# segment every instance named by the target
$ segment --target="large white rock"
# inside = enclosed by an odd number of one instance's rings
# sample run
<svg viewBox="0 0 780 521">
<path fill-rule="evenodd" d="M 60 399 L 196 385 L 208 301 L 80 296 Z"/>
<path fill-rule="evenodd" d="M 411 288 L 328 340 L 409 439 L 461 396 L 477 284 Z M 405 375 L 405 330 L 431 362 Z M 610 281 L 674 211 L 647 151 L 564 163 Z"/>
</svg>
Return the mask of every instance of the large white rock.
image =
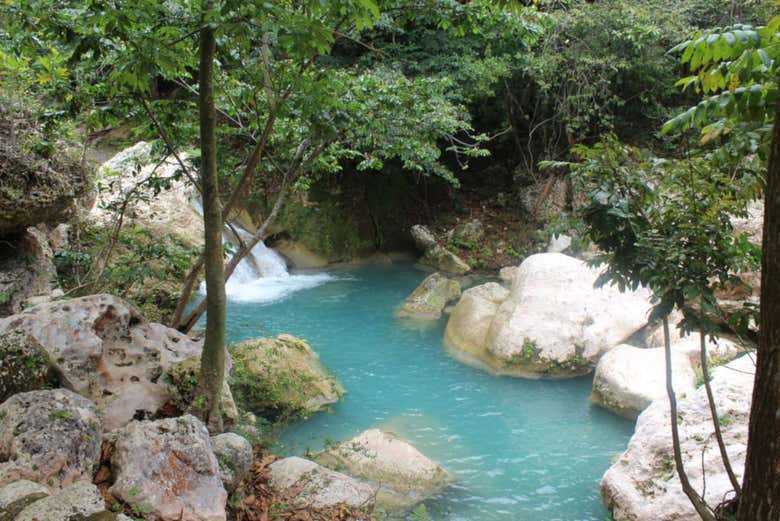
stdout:
<svg viewBox="0 0 780 521">
<path fill-rule="evenodd" d="M 180 417 L 154 421 L 132 422 L 112 435 L 115 443 L 110 465 L 115 479 L 109 492 L 127 504 L 142 507 L 147 510 L 151 518 L 163 521 L 226 521 L 225 507 L 227 496 L 220 475 L 220 469 L 206 427 L 194 416 L 186 415 Z"/>
<path fill-rule="evenodd" d="M 589 372 L 601 355 L 624 341 L 646 324 L 650 308 L 650 292 L 643 289 L 621 292 L 613 285 L 595 288 L 594 284 L 599 275 L 599 270 L 588 267 L 583 261 L 558 253 L 544 253 L 530 256 L 520 266 L 515 275 L 511 292 L 495 312 L 482 345 L 461 341 L 462 336 L 450 332 L 447 337 L 453 347 L 467 352 L 499 373 L 520 376 L 571 376 Z M 453 313 L 453 317 L 462 322 L 464 318 Z"/>
<path fill-rule="evenodd" d="M 607 471 L 601 481 L 601 494 L 603 502 L 611 511 L 615 521 L 701 521 L 683 492 L 675 470 L 672 448 L 669 405 L 666 399 L 655 400 L 639 417 L 634 434 L 627 449 Z M 700 493 L 706 475 L 706 502 L 715 506 L 732 493 L 732 488 L 724 469 L 714 435 L 705 389 L 702 387 L 679 402 L 678 420 L 684 464 L 692 485 Z M 746 355 L 713 370 L 712 387 L 716 400 L 722 432 L 732 466 L 740 481 L 744 469 L 749 415 L 755 367 L 751 356 Z"/>
<path fill-rule="evenodd" d="M 202 218 L 191 202 L 198 199 L 196 191 L 187 178 L 181 174 L 181 167 L 175 157 L 169 157 L 160 164 L 152 158 L 152 144 L 145 142 L 140 142 L 120 152 L 103 164 L 98 173 L 100 184 L 104 187 L 90 213 L 91 217 L 103 225 L 110 225 L 118 215 L 116 210 L 133 191 L 151 196 L 145 198 L 131 197 L 124 216 L 125 224 L 140 224 L 157 235 L 171 234 L 181 237 L 192 246 L 200 246 L 203 242 L 203 229 Z M 158 178 L 166 180 L 169 186 L 156 194 L 142 183 L 154 173 Z M 195 172 L 186 155 L 179 155 L 191 173 Z"/>
<path fill-rule="evenodd" d="M 319 463 L 332 469 L 366 481 L 377 488 L 376 507 L 389 511 L 408 509 L 443 489 L 452 479 L 439 465 L 432 461 L 407 442 L 393 434 L 377 429 L 370 429 L 353 438 L 317 455 L 314 459 Z"/>
<path fill-rule="evenodd" d="M 270 484 L 276 491 L 285 495 L 291 505 L 298 508 L 324 508 L 340 505 L 344 505 L 355 508 L 370 510 L 374 507 L 377 488 L 338 472 L 323 467 L 312 461 L 297 457 L 289 457 L 274 462 L 270 467 Z"/>
<path fill-rule="evenodd" d="M 16 394 L 0 405 L 0 487 L 19 480 L 35 481 L 55 491 L 82 480 L 91 480 L 93 472 L 100 460 L 101 450 L 101 437 L 100 422 L 93 402 L 66 389 L 55 389 Z"/>
<path fill-rule="evenodd" d="M 601 358 L 596 366 L 591 397 L 596 404 L 630 418 L 635 418 L 655 400 L 663 400 L 666 396 L 666 374 L 664 348 L 645 349 L 623 344 L 612 349 Z M 672 351 L 673 384 L 677 396 L 681 397 L 694 392 L 696 377 L 688 357 L 680 352 Z"/>
<path fill-rule="evenodd" d="M 60 378 L 61 385 L 77 393 L 90 398 L 97 404 L 106 431 L 123 426 L 137 414 L 153 414 L 172 397 L 169 387 L 160 377 L 161 373 L 172 364 L 200 353 L 201 345 L 175 330 L 159 324 L 147 322 L 137 310 L 120 298 L 104 294 L 39 305 L 14 316 L 0 320 L 0 334 L 10 331 L 22 331 L 33 337 L 48 353 L 50 363 Z"/>
</svg>

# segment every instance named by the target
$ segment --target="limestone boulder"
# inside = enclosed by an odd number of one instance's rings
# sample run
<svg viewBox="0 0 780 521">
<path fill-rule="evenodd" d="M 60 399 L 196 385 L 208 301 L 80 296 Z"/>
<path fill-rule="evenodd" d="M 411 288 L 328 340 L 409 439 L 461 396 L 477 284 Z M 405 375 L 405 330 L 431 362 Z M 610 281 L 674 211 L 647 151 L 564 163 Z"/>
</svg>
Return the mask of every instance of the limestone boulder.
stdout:
<svg viewBox="0 0 780 521">
<path fill-rule="evenodd" d="M 497 309 L 482 343 L 462 341 L 463 335 L 455 334 L 456 328 L 450 328 L 447 337 L 452 347 L 467 354 L 501 374 L 530 377 L 546 376 L 563 377 L 589 373 L 604 353 L 623 342 L 646 324 L 651 307 L 649 291 L 643 290 L 620 292 L 615 286 L 593 287 L 600 273 L 578 259 L 555 253 L 544 253 L 530 256 L 520 266 L 515 276 L 510 294 Z M 456 308 L 450 321 L 458 317 Z M 468 340 L 478 340 L 473 334 Z"/>
<path fill-rule="evenodd" d="M 213 450 L 219 464 L 220 474 L 223 484 L 228 492 L 232 492 L 248 473 L 252 465 L 253 459 L 253 451 L 251 443 L 245 438 L 235 433 L 224 433 L 211 438 Z"/>
<path fill-rule="evenodd" d="M 554 235 L 550 238 L 546 251 L 549 253 L 564 253 L 571 247 L 572 243 L 572 237 L 568 235 L 564 234 Z"/>
<path fill-rule="evenodd" d="M 203 244 L 203 229 L 202 218 L 197 210 L 198 200 L 196 189 L 192 186 L 177 159 L 171 156 L 160 163 L 153 156 L 152 143 L 140 142 L 121 151 L 102 165 L 98 172 L 99 183 L 105 187 L 100 193 L 89 215 L 99 225 L 110 225 L 118 215 L 117 211 L 131 192 L 152 194 L 152 188 L 145 182 L 154 172 L 164 189 L 150 197 L 130 197 L 124 212 L 124 219 L 127 224 L 138 224 L 157 236 L 168 234 L 178 236 L 191 246 L 196 247 Z M 179 154 L 188 170 L 193 171 L 193 167 L 187 156 Z"/>
<path fill-rule="evenodd" d="M 495 282 L 489 282 L 466 290 L 452 311 L 445 330 L 445 338 L 448 345 L 457 347 L 458 350 L 475 357 L 479 356 L 484 352 L 488 333 L 492 322 L 500 306 L 509 297 L 510 291 Z"/>
<path fill-rule="evenodd" d="M 705 343 L 709 365 L 719 365 L 732 360 L 740 354 L 745 352 L 747 348 L 743 346 L 736 340 L 724 337 L 720 337 L 716 339 L 708 338 Z M 674 351 L 686 355 L 693 366 L 697 367 L 701 365 L 701 355 L 699 333 L 686 336 L 671 344 L 671 347 Z"/>
<path fill-rule="evenodd" d="M 225 509 L 227 494 L 222 483 L 218 461 L 213 452 L 209 434 L 205 426 L 194 416 L 186 415 L 155 421 L 134 421 L 112 434 L 111 440 L 115 443 L 110 463 L 115 482 L 110 489 L 111 494 L 125 503 L 145 510 L 151 518 L 163 521 L 226 521 Z"/>
<path fill-rule="evenodd" d="M 442 312 L 446 305 L 460 297 L 461 291 L 460 284 L 456 281 L 450 279 L 439 273 L 435 273 L 427 277 L 423 281 L 406 300 L 398 311 L 398 316 L 426 320 L 437 320 L 441 318 Z"/>
<path fill-rule="evenodd" d="M 626 450 L 607 471 L 601 481 L 601 498 L 616 521 L 700 521 L 683 491 L 675 470 L 670 428 L 670 414 L 667 400 L 661 399 L 653 402 L 638 418 L 635 431 Z M 717 505 L 725 498 L 733 495 L 732 487 L 724 469 L 714 435 L 705 388 L 701 387 L 678 402 L 678 421 L 683 459 L 692 486 L 701 494 L 706 475 L 705 500 L 711 505 Z M 711 383 L 720 419 L 720 425 L 732 466 L 740 482 L 744 470 L 749 416 L 755 367 L 751 357 L 746 355 L 713 370 Z"/>
<path fill-rule="evenodd" d="M 312 461 L 297 457 L 289 457 L 274 462 L 270 467 L 270 484 L 272 488 L 286 497 L 291 505 L 298 508 L 326 508 L 340 505 L 367 510 L 373 509 L 375 502 L 376 488 L 368 484 L 341 473 L 323 467 Z"/>
<path fill-rule="evenodd" d="M 666 370 L 664 348 L 645 349 L 623 344 L 608 351 L 599 361 L 596 367 L 593 383 L 591 397 L 594 403 L 612 411 L 630 418 L 635 418 L 655 400 L 664 400 L 666 396 Z M 683 353 L 672 350 L 672 369 L 674 389 L 679 399 L 695 391 L 696 377 L 688 357 Z"/>
<path fill-rule="evenodd" d="M 13 521 L 90 521 L 98 519 L 98 515 L 105 512 L 107 516 L 114 516 L 105 511 L 105 501 L 97 487 L 88 481 L 81 481 L 51 496 L 40 499 L 23 509 Z"/>
<path fill-rule="evenodd" d="M 315 456 L 315 461 L 324 466 L 362 480 L 377 488 L 376 507 L 388 511 L 409 509 L 434 494 L 440 491 L 451 482 L 451 477 L 437 464 L 429 459 L 410 444 L 394 434 L 377 429 L 372 429 Z"/>
<path fill-rule="evenodd" d="M 147 322 L 137 310 L 118 297 L 103 294 L 44 304 L 0 320 L 0 334 L 10 331 L 26 332 L 46 350 L 52 368 L 57 374 L 62 386 L 92 399 L 98 405 L 104 429 L 111 430 L 122 426 L 135 417 L 152 415 L 171 399 L 171 389 L 160 377 L 165 369 L 174 363 L 200 353 L 201 344 L 175 330 L 159 324 Z"/>
<path fill-rule="evenodd" d="M 0 335 L 0 403 L 15 394 L 30 391 L 42 389 L 48 386 L 56 378 L 51 374 L 48 353 L 30 334 L 23 331 L 9 330 Z"/>
<path fill-rule="evenodd" d="M 518 270 L 518 266 L 508 266 L 501 268 L 499 272 L 499 276 L 500 280 L 507 283 L 511 286 L 511 285 Z"/>
<path fill-rule="evenodd" d="M 26 480 L 19 480 L 0 488 L 0 521 L 14 521 L 18 513 L 33 502 L 46 497 L 50 495 L 49 489 L 38 483 Z"/>
<path fill-rule="evenodd" d="M 437 242 L 435 235 L 430 230 L 430 229 L 423 225 L 415 225 L 411 227 L 411 234 L 417 248 L 423 253 L 436 246 Z"/>
<path fill-rule="evenodd" d="M 437 245 L 425 252 L 419 262 L 422 264 L 447 273 L 458 275 L 466 274 L 471 271 L 471 267 L 459 257 L 441 245 Z"/>
<path fill-rule="evenodd" d="M 21 480 L 33 481 L 46 486 L 51 490 L 56 491 L 82 480 L 90 481 L 100 459 L 102 438 L 99 418 L 94 403 L 66 389 L 45 390 L 17 394 L 0 404 L 0 487 Z"/>
<path fill-rule="evenodd" d="M 233 363 L 230 379 L 230 386 L 239 404 L 243 409 L 271 417 L 284 417 L 310 414 L 338 401 L 346 392 L 332 374 L 321 364 L 317 355 L 305 340 L 288 335 L 280 335 L 276 338 L 261 338 L 242 342 L 230 347 Z"/>
</svg>

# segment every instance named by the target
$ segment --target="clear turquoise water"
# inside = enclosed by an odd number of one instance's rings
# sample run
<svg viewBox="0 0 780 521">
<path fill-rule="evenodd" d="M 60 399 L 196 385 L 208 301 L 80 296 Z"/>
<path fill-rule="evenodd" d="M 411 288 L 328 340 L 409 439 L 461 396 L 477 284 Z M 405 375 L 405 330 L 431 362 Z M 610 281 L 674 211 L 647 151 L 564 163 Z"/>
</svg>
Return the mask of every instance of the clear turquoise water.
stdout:
<svg viewBox="0 0 780 521">
<path fill-rule="evenodd" d="M 445 320 L 426 326 L 395 318 L 394 310 L 427 274 L 405 265 L 361 267 L 330 272 L 334 279 L 283 296 L 275 302 L 230 302 L 228 313 L 228 334 L 231 341 L 254 337 L 290 333 L 307 339 L 350 393 L 332 409 L 292 425 L 283 433 L 278 449 L 287 455 L 319 450 L 328 440 L 343 441 L 370 427 L 382 427 L 402 435 L 457 478 L 457 484 L 426 504 L 435 519 L 482 521 L 604 521 L 608 514 L 599 501 L 598 482 L 614 455 L 623 451 L 633 430 L 633 424 L 589 404 L 590 377 L 563 381 L 534 381 L 494 376 L 455 361 L 441 344 Z"/>
</svg>

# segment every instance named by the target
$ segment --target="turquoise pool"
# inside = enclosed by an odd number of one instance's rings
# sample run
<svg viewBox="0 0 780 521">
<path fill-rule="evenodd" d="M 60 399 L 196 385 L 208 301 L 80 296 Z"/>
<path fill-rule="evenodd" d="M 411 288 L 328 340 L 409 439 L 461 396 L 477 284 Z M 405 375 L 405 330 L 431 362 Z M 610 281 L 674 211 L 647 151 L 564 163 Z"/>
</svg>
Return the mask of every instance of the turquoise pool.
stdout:
<svg viewBox="0 0 780 521">
<path fill-rule="evenodd" d="M 589 404 L 591 378 L 556 381 L 535 381 L 498 377 L 459 363 L 450 356 L 442 344 L 445 320 L 428 325 L 394 318 L 394 310 L 427 274 L 409 265 L 359 267 L 258 282 L 255 287 L 244 287 L 238 300 L 231 300 L 228 311 L 228 334 L 230 341 L 287 333 L 306 338 L 350 393 L 329 411 L 295 423 L 283 432 L 278 450 L 284 454 L 299 454 L 320 449 L 326 442 L 345 440 L 368 428 L 380 427 L 400 434 L 458 478 L 455 485 L 425 505 L 432 518 L 459 521 L 604 521 L 609 516 L 599 499 L 598 482 L 614 455 L 623 451 L 633 431 L 634 424 Z"/>
</svg>

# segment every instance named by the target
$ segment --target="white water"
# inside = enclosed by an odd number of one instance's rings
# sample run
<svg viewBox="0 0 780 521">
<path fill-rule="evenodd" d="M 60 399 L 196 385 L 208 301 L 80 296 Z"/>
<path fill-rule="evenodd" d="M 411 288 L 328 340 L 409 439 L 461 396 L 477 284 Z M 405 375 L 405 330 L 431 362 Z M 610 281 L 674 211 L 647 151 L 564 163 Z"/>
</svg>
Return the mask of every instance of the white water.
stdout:
<svg viewBox="0 0 780 521">
<path fill-rule="evenodd" d="M 307 274 L 289 274 L 285 259 L 272 249 L 267 247 L 263 241 L 259 241 L 237 266 L 225 286 L 228 300 L 247 303 L 266 303 L 278 301 L 300 290 L 312 288 L 334 278 L 326 273 Z M 223 233 L 223 242 L 230 245 L 230 249 L 235 253 L 240 247 L 239 238 L 247 243 L 253 235 L 235 223 L 231 227 L 226 224 Z M 202 215 L 202 207 L 199 201 L 193 201 L 193 206 L 198 213 Z M 205 281 L 200 284 L 200 293 L 206 295 Z"/>
</svg>

